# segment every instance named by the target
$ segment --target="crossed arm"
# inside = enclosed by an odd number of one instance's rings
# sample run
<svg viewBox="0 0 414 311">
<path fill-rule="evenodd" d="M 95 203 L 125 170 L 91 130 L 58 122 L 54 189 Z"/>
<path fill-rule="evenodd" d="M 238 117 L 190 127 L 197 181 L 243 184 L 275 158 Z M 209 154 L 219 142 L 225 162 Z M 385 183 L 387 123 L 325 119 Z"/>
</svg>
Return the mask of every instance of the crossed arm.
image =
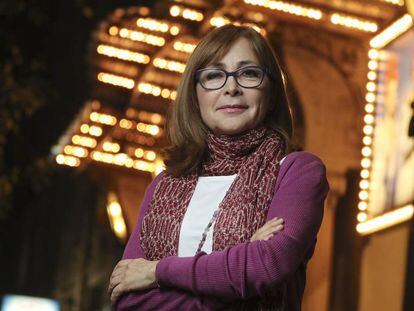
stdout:
<svg viewBox="0 0 414 311">
<path fill-rule="evenodd" d="M 139 306 L 144 309 L 156 309 L 157 305 L 161 307 L 168 302 L 169 308 L 179 307 L 184 305 L 189 308 L 200 309 L 209 305 L 216 307 L 228 301 L 246 299 L 253 296 L 261 296 L 269 286 L 275 286 L 283 282 L 295 272 L 307 253 L 313 246 L 322 220 L 323 210 L 323 203 L 329 189 L 326 177 L 325 167 L 318 158 L 308 153 L 289 162 L 285 170 L 281 170 L 279 174 L 280 182 L 277 186 L 274 197 L 268 212 L 268 219 L 279 217 L 285 220 L 285 229 L 266 241 L 260 241 L 248 242 L 229 247 L 222 251 L 215 251 L 210 254 L 202 252 L 193 257 L 184 257 L 170 256 L 159 261 L 156 265 L 155 276 L 161 288 L 149 288 L 129 293 L 121 297 L 117 306 L 119 310 L 126 310 L 130 307 Z M 145 258 L 139 242 L 140 222 L 130 239 L 126 248 L 123 259 L 132 258 Z M 139 219 L 142 219 L 145 208 L 148 204 L 149 198 L 145 198 L 140 211 Z M 156 185 L 153 181 L 148 190 Z"/>
</svg>

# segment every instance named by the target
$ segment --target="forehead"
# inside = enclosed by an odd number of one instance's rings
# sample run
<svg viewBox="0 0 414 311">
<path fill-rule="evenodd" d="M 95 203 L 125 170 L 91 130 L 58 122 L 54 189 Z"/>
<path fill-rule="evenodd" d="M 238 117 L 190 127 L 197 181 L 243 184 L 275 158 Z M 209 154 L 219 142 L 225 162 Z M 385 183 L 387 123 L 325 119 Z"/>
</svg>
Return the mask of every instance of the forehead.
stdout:
<svg viewBox="0 0 414 311">
<path fill-rule="evenodd" d="M 221 67 L 236 67 L 251 63 L 256 64 L 260 63 L 254 51 L 249 42 L 247 38 L 240 38 L 231 45 L 226 53 L 222 57 L 218 57 L 212 60 L 212 62 L 208 65 L 215 65 Z"/>
</svg>

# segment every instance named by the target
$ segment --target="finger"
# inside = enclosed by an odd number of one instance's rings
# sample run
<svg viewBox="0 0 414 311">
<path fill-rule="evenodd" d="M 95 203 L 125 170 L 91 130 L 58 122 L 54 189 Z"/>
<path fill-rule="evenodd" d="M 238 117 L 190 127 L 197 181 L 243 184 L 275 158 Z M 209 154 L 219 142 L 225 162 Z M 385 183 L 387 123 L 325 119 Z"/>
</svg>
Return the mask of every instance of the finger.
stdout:
<svg viewBox="0 0 414 311">
<path fill-rule="evenodd" d="M 277 226 L 285 224 L 281 221 L 277 221 L 279 222 L 273 222 L 266 225 L 260 228 L 255 232 L 258 234 L 262 234 L 263 232 L 274 231 Z"/>
<path fill-rule="evenodd" d="M 116 286 L 121 283 L 122 279 L 122 277 L 121 276 L 117 276 L 117 277 L 111 280 L 109 285 L 108 288 L 108 295 L 111 295 L 111 293 Z"/>
<path fill-rule="evenodd" d="M 284 221 L 284 219 L 282 218 L 275 218 L 273 219 L 268 222 L 272 224 L 273 223 L 283 223 Z"/>
<path fill-rule="evenodd" d="M 272 234 L 281 230 L 285 227 L 284 226 L 283 224 L 279 225 L 275 226 L 277 227 L 272 227 L 262 231 L 260 234 L 261 237 L 266 236 L 270 234 Z"/>
<path fill-rule="evenodd" d="M 110 280 L 114 279 L 115 278 L 120 276 L 121 275 L 125 274 L 125 268 L 122 268 L 118 269 L 111 274 Z"/>
<path fill-rule="evenodd" d="M 107 293 L 108 291 L 108 295 L 110 295 L 114 287 L 120 283 L 121 283 L 124 277 L 124 274 L 119 274 L 115 276 L 111 276 L 108 286 Z"/>
<path fill-rule="evenodd" d="M 279 224 L 281 225 L 278 225 L 274 227 L 270 228 L 270 230 L 266 233 L 275 233 L 279 231 L 283 230 L 284 226 L 284 224 Z"/>
<path fill-rule="evenodd" d="M 123 292 L 123 288 L 121 284 L 118 284 L 113 290 L 111 294 L 110 299 L 112 304 L 115 304 L 118 299 Z"/>
<path fill-rule="evenodd" d="M 284 223 L 284 220 L 282 219 L 273 219 L 265 223 L 266 224 L 259 229 L 263 228 L 266 228 L 270 226 L 278 225 L 279 224 Z"/>
</svg>

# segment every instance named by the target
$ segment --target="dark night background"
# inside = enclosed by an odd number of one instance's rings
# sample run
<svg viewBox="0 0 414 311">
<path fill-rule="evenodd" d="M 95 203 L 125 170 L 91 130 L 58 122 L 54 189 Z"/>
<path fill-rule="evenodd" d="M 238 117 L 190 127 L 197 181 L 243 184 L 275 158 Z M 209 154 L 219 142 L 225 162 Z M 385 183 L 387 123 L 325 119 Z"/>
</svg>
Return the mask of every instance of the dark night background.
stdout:
<svg viewBox="0 0 414 311">
<path fill-rule="evenodd" d="M 107 219 L 104 202 L 104 189 L 91 175 L 57 167 L 50 155 L 50 150 L 88 97 L 90 85 L 86 73 L 88 66 L 86 57 L 92 33 L 99 22 L 107 16 L 114 8 L 133 5 L 148 5 L 150 1 L 123 1 L 97 0 L 47 1 L 11 0 L 0 2 L 0 54 L 0 292 L 0 296 L 9 293 L 58 298 L 70 309 L 101 309 L 110 302 L 106 296 L 107 279 L 115 262 L 122 254 L 123 246 L 112 233 Z"/>
</svg>

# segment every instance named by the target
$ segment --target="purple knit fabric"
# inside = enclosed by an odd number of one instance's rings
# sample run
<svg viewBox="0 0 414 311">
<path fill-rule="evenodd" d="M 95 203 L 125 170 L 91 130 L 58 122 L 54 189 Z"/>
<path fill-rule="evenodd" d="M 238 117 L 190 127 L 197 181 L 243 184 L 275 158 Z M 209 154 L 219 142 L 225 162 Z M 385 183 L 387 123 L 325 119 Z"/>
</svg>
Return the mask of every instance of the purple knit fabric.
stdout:
<svg viewBox="0 0 414 311">
<path fill-rule="evenodd" d="M 248 242 L 229 247 L 222 251 L 214 251 L 209 254 L 202 252 L 192 257 L 169 256 L 159 261 L 156 268 L 156 277 L 161 287 L 142 291 L 131 292 L 122 296 L 117 305 L 118 310 L 224 310 L 237 300 L 245 300 L 264 295 L 267 289 L 286 284 L 285 310 L 292 311 L 301 310 L 301 304 L 306 278 L 306 264 L 313 254 L 317 235 L 322 221 L 324 201 L 329 190 L 325 166 L 319 158 L 311 153 L 302 151 L 289 154 L 281 165 L 275 188 L 275 194 L 268 211 L 267 220 L 277 217 L 285 219 L 284 231 L 279 232 L 267 241 Z M 149 185 L 139 211 L 138 223 L 127 244 L 123 259 L 145 258 L 140 243 L 141 222 L 157 184 L 163 173 L 161 173 Z"/>
</svg>

